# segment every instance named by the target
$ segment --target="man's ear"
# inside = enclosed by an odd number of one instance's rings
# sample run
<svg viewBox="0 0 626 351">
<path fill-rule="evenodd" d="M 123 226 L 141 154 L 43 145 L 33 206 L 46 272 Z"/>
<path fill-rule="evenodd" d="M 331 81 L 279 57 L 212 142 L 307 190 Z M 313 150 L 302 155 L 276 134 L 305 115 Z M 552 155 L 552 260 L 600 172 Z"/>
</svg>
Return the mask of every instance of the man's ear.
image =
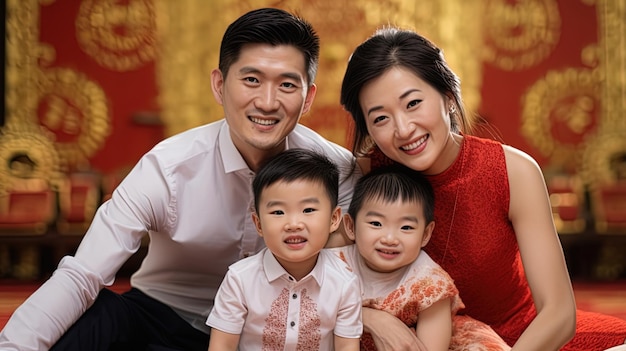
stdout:
<svg viewBox="0 0 626 351">
<path fill-rule="evenodd" d="M 302 115 L 308 113 L 311 107 L 316 95 L 316 92 L 317 88 L 315 84 L 313 84 L 308 88 L 302 112 Z"/>
<path fill-rule="evenodd" d="M 422 248 L 426 246 L 430 239 L 435 226 L 435 222 L 433 221 L 432 221 L 425 227 L 422 240 L 422 244 L 421 246 Z"/>
<path fill-rule="evenodd" d="M 345 214 L 343 217 L 343 221 L 344 229 L 346 235 L 351 241 L 355 241 L 355 224 L 353 219 L 349 214 Z"/>
<path fill-rule="evenodd" d="M 212 70 L 211 75 L 211 86 L 214 97 L 221 106 L 223 103 L 223 92 L 224 78 L 221 71 L 217 68 Z"/>
<path fill-rule="evenodd" d="M 256 212 L 252 212 L 251 216 L 254 223 L 257 231 L 260 237 L 263 237 L 263 233 L 261 223 L 260 217 L 258 216 Z"/>
</svg>

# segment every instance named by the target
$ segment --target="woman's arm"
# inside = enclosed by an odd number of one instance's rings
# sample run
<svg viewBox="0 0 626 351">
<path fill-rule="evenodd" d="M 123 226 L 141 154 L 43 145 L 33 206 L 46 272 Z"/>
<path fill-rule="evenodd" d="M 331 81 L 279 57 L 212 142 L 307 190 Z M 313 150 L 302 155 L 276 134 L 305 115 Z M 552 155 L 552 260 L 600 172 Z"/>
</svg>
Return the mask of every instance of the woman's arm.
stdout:
<svg viewBox="0 0 626 351">
<path fill-rule="evenodd" d="M 211 330 L 210 341 L 208 351 L 236 351 L 237 349 L 240 338 L 240 334 L 232 334 L 228 333 L 212 328 Z"/>
<path fill-rule="evenodd" d="M 446 298 L 435 303 L 426 309 L 420 312 L 419 319 L 416 330 L 417 337 L 424 345 L 428 351 L 435 351 L 439 350 L 444 351 L 448 350 L 451 341 L 452 333 L 452 322 L 451 303 L 450 298 Z"/>
<path fill-rule="evenodd" d="M 559 238 L 554 226 L 548 194 L 541 169 L 533 159 L 521 151 L 504 146 L 510 187 L 510 201 L 509 216 L 515 231 L 525 272 L 537 310 L 537 315 L 515 344 L 512 350 L 557 350 L 571 339 L 575 332 L 575 323 L 576 307 L 570 279 Z"/>
</svg>

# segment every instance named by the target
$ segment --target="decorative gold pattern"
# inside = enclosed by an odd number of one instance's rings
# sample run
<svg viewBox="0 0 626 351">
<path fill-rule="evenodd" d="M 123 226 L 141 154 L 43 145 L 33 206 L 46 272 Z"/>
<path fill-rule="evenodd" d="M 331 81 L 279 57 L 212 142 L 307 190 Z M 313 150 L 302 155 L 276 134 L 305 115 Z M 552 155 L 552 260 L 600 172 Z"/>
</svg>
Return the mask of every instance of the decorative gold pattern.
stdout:
<svg viewBox="0 0 626 351">
<path fill-rule="evenodd" d="M 613 176 L 609 161 L 617 152 L 626 152 L 626 144 L 617 140 L 623 140 L 626 133 L 626 82 L 622 72 L 626 72 L 626 3 L 622 1 L 600 0 L 583 0 L 588 5 L 596 5 L 600 30 L 600 42 L 584 48 L 581 53 L 581 62 L 593 68 L 588 70 L 571 68 L 558 72 L 550 72 L 541 80 L 535 83 L 523 97 L 522 126 L 522 134 L 544 155 L 550 157 L 550 168 L 579 172 L 585 184 L 589 185 L 592 189 L 597 185 L 611 180 Z M 561 133 L 567 133 L 576 142 L 564 143 L 559 139 Z M 559 123 L 558 129 L 554 123 Z"/>
<path fill-rule="evenodd" d="M 481 45 L 482 2 L 457 0 L 444 1 L 426 0 L 417 3 L 412 0 L 320 0 L 308 2 L 293 0 L 257 0 L 251 1 L 223 0 L 219 1 L 185 0 L 174 1 L 156 0 L 157 23 L 162 46 L 157 71 L 160 94 L 161 116 L 165 124 L 166 136 L 224 117 L 221 107 L 215 103 L 210 93 L 210 70 L 217 67 L 221 37 L 227 25 L 248 10 L 264 6 L 284 8 L 308 19 L 319 32 L 321 40 L 321 52 L 320 65 L 316 82 L 318 89 L 316 100 L 310 113 L 303 118 L 302 123 L 311 126 L 324 136 L 347 147 L 348 118 L 339 104 L 339 90 L 349 55 L 356 46 L 372 34 L 375 29 L 388 24 L 392 24 L 417 30 L 442 47 L 451 66 L 462 79 L 464 98 L 470 110 L 476 110 L 480 104 L 481 62 L 475 53 Z M 469 16 L 473 21 L 457 20 Z"/>
<path fill-rule="evenodd" d="M 522 99 L 522 134 L 545 156 L 550 157 L 552 166 L 567 169 L 575 169 L 579 162 L 578 158 L 585 139 L 595 132 L 600 114 L 600 82 L 598 70 L 570 68 L 560 72 L 554 71 L 547 72 L 546 76 L 531 86 Z"/>
<path fill-rule="evenodd" d="M 41 145 L 44 139 L 48 139 L 50 151 L 56 153 L 54 158 L 47 154 L 43 157 L 56 164 L 50 166 L 50 172 L 70 169 L 80 165 L 88 164 L 90 156 L 101 147 L 110 131 L 109 112 L 104 92 L 97 84 L 89 80 L 81 73 L 65 68 L 41 69 L 38 62 L 47 67 L 54 61 L 55 51 L 50 46 L 39 43 L 39 8 L 37 0 L 17 1 L 10 0 L 7 4 L 7 60 L 5 68 L 7 77 L 6 88 L 6 124 L 2 131 L 6 135 L 24 134 L 25 138 Z M 28 153 L 29 158 L 42 158 Z M 41 1 L 40 3 L 48 4 L 52 1 Z M 0 158 L 1 163 L 9 160 Z M 3 156 L 12 157 L 8 153 Z M 39 152 L 34 147 L 33 152 Z"/>
<path fill-rule="evenodd" d="M 83 0 L 76 21 L 76 34 L 78 42 L 83 50 L 102 66 L 115 71 L 127 71 L 135 69 L 146 63 L 155 60 L 157 49 L 155 14 L 155 8 L 152 0 L 131 0 L 124 2 L 105 0 Z"/>
<path fill-rule="evenodd" d="M 35 113 L 37 98 L 36 94 L 32 94 L 37 85 L 38 70 L 37 65 L 38 54 L 43 52 L 38 44 L 39 30 L 38 26 L 39 18 L 39 8 L 37 0 L 8 0 L 6 4 L 7 8 L 6 29 L 6 61 L 5 65 L 6 79 L 5 88 L 6 128 L 13 126 L 31 122 Z"/>
<path fill-rule="evenodd" d="M 599 19 L 600 39 L 600 72 L 602 84 L 601 89 L 601 100 L 602 116 L 598 128 L 598 132 L 594 138 L 588 138 L 584 145 L 585 149 L 582 158 L 581 169 L 584 181 L 592 189 L 602 184 L 615 181 L 615 175 L 610 163 L 612 156 L 621 153 L 626 153 L 626 79 L 624 75 L 626 71 L 626 1 L 597 0 L 597 11 Z"/>
<path fill-rule="evenodd" d="M 0 139 L 0 195 L 10 188 L 14 182 L 25 179 L 41 179 L 52 181 L 58 177 L 58 170 L 59 158 L 52 142 L 43 135 L 35 130 L 31 131 L 27 130 L 16 130 L 12 132 L 5 132 Z M 26 157 L 32 164 L 32 169 L 24 171 L 13 164 L 13 160 L 22 157 Z"/>
<path fill-rule="evenodd" d="M 104 91 L 98 84 L 89 80 L 85 75 L 70 69 L 59 68 L 44 71 L 39 81 L 39 124 L 46 128 L 55 142 L 62 161 L 69 169 L 89 164 L 89 157 L 101 148 L 110 132 L 109 111 Z"/>
<path fill-rule="evenodd" d="M 37 60 L 42 59 L 46 63 L 52 51 L 49 47 L 40 45 L 38 41 L 39 33 L 39 4 L 37 0 L 7 0 L 6 5 L 7 12 L 6 23 L 6 56 L 5 71 L 6 77 L 5 88 L 5 125 L 2 129 L 0 140 L 0 193 L 10 187 L 19 177 L 37 178 L 53 180 L 58 173 L 60 166 L 58 155 L 53 144 L 35 121 L 38 94 L 33 94 L 37 89 L 40 72 L 37 65 Z M 24 158 L 33 164 L 26 174 L 18 174 L 21 170 L 13 168 L 13 161 L 17 158 Z"/>
<path fill-rule="evenodd" d="M 612 158 L 617 155 L 621 154 L 626 155 L 626 139 L 625 134 L 617 131 L 611 133 L 604 133 L 599 137 L 594 139 L 593 142 L 587 144 L 582 155 L 582 164 L 584 165 L 582 175 L 587 184 L 589 184 L 592 190 L 599 185 L 609 184 L 617 181 L 617 176 L 612 164 Z"/>
<path fill-rule="evenodd" d="M 553 50 L 559 40 L 561 28 L 560 16 L 556 0 L 520 0 L 513 2 L 505 0 L 486 0 L 487 5 L 485 11 L 486 16 L 485 33 L 485 41 L 488 45 L 483 52 L 485 61 L 489 62 L 503 70 L 522 70 L 536 65 L 548 56 Z"/>
</svg>

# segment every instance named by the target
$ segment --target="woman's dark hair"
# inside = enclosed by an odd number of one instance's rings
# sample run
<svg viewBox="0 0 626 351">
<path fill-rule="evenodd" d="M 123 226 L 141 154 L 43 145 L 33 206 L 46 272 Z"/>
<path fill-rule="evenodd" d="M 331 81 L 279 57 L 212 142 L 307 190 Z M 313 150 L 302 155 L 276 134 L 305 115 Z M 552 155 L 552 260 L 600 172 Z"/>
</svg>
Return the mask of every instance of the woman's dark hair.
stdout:
<svg viewBox="0 0 626 351">
<path fill-rule="evenodd" d="M 379 200 L 386 203 L 393 203 L 399 200 L 421 204 L 424 212 L 423 214 L 427 223 L 434 221 L 434 202 L 435 200 L 434 191 L 429 181 L 420 173 L 400 164 L 394 164 L 373 170 L 359 179 L 354 189 L 353 196 L 348 212 L 352 218 L 356 218 L 357 214 L 361 209 L 365 201 L 370 200 Z"/>
<path fill-rule="evenodd" d="M 298 180 L 306 180 L 320 183 L 325 189 L 329 197 L 331 204 L 331 208 L 335 208 L 338 204 L 339 182 L 339 171 L 337 166 L 328 158 L 320 153 L 305 149 L 294 148 L 282 152 L 273 157 L 261 167 L 254 179 L 252 185 L 255 202 L 255 209 L 258 214 L 258 207 L 262 191 L 269 186 L 280 181 L 289 183 Z"/>
<path fill-rule="evenodd" d="M 247 44 L 290 45 L 296 47 L 304 56 L 307 75 L 307 83 L 310 87 L 314 83 L 318 67 L 320 47 L 319 38 L 311 24 L 302 18 L 280 9 L 272 8 L 261 8 L 244 14 L 228 26 L 222 40 L 220 48 L 219 68 L 223 76 L 227 76 L 230 66 L 239 59 L 242 47 Z"/>
<path fill-rule="evenodd" d="M 355 122 L 353 148 L 353 153 L 358 156 L 366 155 L 374 145 L 368 134 L 365 119 L 359 101 L 359 95 L 365 84 L 380 76 L 393 67 L 403 67 L 411 71 L 435 89 L 442 95 L 451 99 L 456 110 L 450 113 L 451 119 L 451 127 L 454 132 L 469 132 L 471 125 L 466 116 L 461 96 L 460 81 L 456 74 L 449 68 L 441 50 L 430 41 L 415 32 L 392 27 L 386 27 L 377 31 L 369 38 L 356 48 L 350 59 L 343 79 L 340 100 L 345 109 L 351 114 Z"/>
</svg>

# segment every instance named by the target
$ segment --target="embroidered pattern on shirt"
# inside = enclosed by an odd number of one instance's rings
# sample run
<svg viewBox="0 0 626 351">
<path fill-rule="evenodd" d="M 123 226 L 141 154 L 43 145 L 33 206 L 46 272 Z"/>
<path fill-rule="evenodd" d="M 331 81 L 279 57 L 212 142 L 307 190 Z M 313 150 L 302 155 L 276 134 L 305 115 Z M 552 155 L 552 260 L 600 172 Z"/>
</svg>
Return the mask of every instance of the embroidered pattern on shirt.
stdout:
<svg viewBox="0 0 626 351">
<path fill-rule="evenodd" d="M 262 340 L 263 344 L 262 350 L 265 351 L 285 349 L 286 339 L 288 312 L 290 294 L 289 290 L 284 288 L 278 298 L 273 301 L 269 314 L 265 321 Z M 307 290 L 303 289 L 300 295 L 301 300 L 300 305 L 299 324 L 298 328 L 299 332 L 296 350 L 300 351 L 309 350 L 319 350 L 321 342 L 321 319 L 317 309 L 317 303 L 307 294 Z"/>
</svg>

